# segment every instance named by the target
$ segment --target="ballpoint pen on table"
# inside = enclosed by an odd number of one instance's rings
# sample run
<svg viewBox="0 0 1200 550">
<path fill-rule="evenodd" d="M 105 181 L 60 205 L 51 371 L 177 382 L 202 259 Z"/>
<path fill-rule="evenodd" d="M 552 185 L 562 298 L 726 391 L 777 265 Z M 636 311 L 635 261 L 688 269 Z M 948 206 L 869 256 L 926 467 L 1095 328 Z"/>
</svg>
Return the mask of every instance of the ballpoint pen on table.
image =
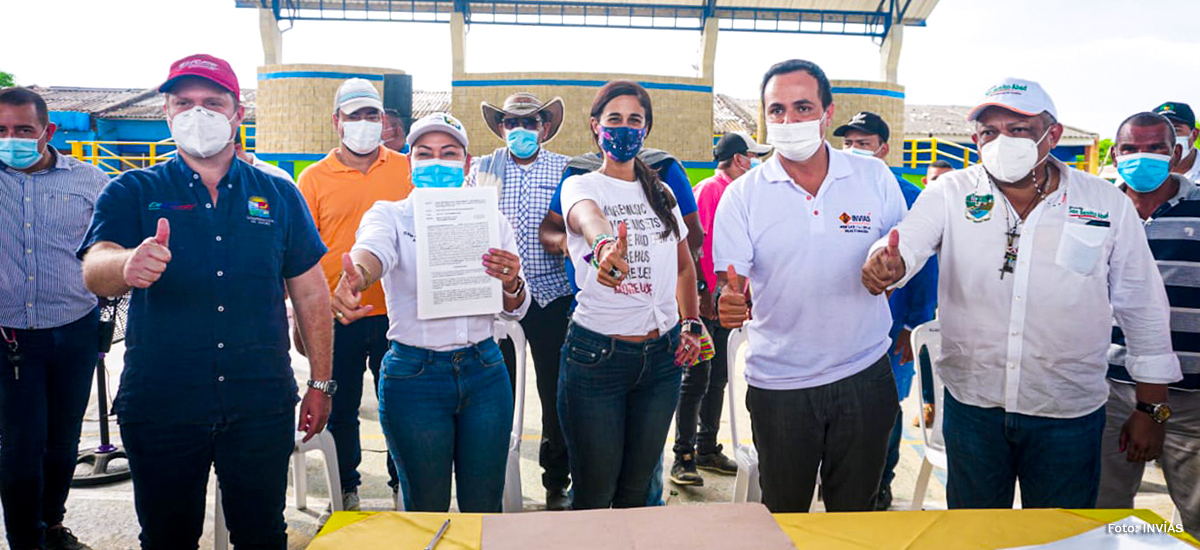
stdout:
<svg viewBox="0 0 1200 550">
<path fill-rule="evenodd" d="M 450 519 L 447 518 L 428 545 L 423 550 L 433 550 L 447 529 L 450 523 Z"/>
</svg>

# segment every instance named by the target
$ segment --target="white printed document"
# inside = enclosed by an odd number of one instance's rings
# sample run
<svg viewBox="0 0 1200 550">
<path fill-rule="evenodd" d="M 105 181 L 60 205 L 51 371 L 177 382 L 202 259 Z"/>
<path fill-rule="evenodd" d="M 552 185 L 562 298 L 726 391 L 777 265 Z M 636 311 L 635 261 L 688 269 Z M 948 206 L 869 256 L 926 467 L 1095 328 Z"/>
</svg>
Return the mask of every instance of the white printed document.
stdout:
<svg viewBox="0 0 1200 550">
<path fill-rule="evenodd" d="M 503 304 L 502 282 L 486 273 L 482 258 L 489 248 L 500 248 L 498 197 L 495 188 L 464 188 L 442 189 L 422 188 L 412 191 L 410 198 L 414 203 L 414 216 L 417 235 L 417 278 L 418 318 L 422 320 L 475 315 L 489 315 L 501 312 Z"/>
</svg>

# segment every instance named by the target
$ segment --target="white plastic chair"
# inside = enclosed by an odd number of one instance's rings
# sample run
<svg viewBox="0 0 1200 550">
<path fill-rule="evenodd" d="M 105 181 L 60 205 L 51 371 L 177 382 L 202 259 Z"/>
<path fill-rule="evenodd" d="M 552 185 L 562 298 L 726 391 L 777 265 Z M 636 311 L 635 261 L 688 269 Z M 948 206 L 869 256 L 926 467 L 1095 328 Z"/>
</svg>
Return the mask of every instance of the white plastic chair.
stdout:
<svg viewBox="0 0 1200 550">
<path fill-rule="evenodd" d="M 738 465 L 732 501 L 736 503 L 747 502 L 762 502 L 762 497 L 758 466 L 759 462 L 757 450 L 753 443 L 749 444 L 741 443 L 737 423 L 737 414 L 736 387 L 735 366 L 740 353 L 740 347 L 748 341 L 743 327 L 731 331 L 728 338 L 727 355 L 728 380 L 727 385 L 727 407 L 729 415 L 730 431 L 733 441 L 735 461 Z M 810 507 L 811 512 L 818 499 L 820 485 L 820 476 L 818 472 Z"/>
<path fill-rule="evenodd" d="M 758 456 L 756 448 L 752 443 L 743 445 L 738 428 L 737 411 L 742 410 L 737 406 L 736 393 L 737 378 L 734 374 L 737 361 L 742 347 L 747 341 L 744 327 L 731 330 L 728 337 L 727 354 L 728 381 L 727 386 L 727 407 L 735 461 L 738 466 L 733 494 L 733 503 L 762 501 L 758 467 Z"/>
<path fill-rule="evenodd" d="M 916 365 L 916 388 L 923 387 L 922 376 L 919 362 L 921 348 L 926 348 L 931 364 L 935 400 L 934 417 L 932 426 L 926 425 L 924 414 L 919 414 L 918 418 L 924 447 L 924 455 L 915 486 L 911 510 L 922 509 L 933 467 L 946 471 L 947 465 L 946 449 L 942 429 L 944 386 L 938 371 L 938 363 L 941 353 L 940 321 L 936 320 L 917 326 L 911 333 L 911 344 Z"/>
<path fill-rule="evenodd" d="M 526 368 L 526 337 L 518 321 L 497 318 L 494 325 L 494 338 L 498 342 L 506 338 L 511 339 L 514 345 L 516 361 L 515 376 L 514 411 L 507 459 L 506 474 L 502 505 L 503 513 L 523 511 L 523 499 L 520 466 L 520 448 L 523 432 L 523 422 L 525 402 Z"/>
<path fill-rule="evenodd" d="M 302 441 L 306 434 L 302 432 L 296 432 L 294 448 L 292 455 L 295 502 L 297 509 L 303 510 L 307 509 L 307 491 L 306 458 L 307 452 L 320 451 L 324 456 L 326 480 L 333 512 L 343 511 L 343 504 L 335 442 L 328 430 L 322 430 L 307 442 Z M 230 543 L 222 503 L 222 494 L 219 484 L 216 489 L 214 532 L 214 550 L 228 550 Z"/>
</svg>

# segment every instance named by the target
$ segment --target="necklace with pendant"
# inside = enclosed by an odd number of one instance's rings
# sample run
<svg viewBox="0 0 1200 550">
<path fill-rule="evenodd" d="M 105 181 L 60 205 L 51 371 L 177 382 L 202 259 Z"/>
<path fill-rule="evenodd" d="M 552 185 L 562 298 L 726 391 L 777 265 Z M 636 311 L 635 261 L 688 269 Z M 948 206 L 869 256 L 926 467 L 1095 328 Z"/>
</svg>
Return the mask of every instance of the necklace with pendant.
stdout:
<svg viewBox="0 0 1200 550">
<path fill-rule="evenodd" d="M 1004 260 L 1000 269 L 1000 278 L 1003 279 L 1006 273 L 1014 273 L 1019 247 L 1020 234 L 1025 218 L 1045 197 L 1045 189 L 1049 180 L 1049 173 L 1048 166 L 1044 169 L 1045 175 L 1042 181 L 1038 182 L 1037 173 L 1033 173 L 1036 197 L 1018 214 L 1006 195 L 997 187 L 998 193 L 1004 197 L 1005 205 L 1006 224 L 1008 228 L 1005 234 L 1007 242 L 1004 253 Z"/>
</svg>

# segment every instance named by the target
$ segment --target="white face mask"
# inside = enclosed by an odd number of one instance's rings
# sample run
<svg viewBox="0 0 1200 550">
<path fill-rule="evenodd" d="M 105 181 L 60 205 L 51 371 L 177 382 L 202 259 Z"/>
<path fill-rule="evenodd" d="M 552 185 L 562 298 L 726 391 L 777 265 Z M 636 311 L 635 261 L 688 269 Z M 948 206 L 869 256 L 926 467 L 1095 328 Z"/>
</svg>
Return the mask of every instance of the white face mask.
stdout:
<svg viewBox="0 0 1200 550">
<path fill-rule="evenodd" d="M 806 161 L 814 155 L 824 142 L 820 126 L 825 120 L 824 114 L 820 119 L 804 122 L 785 124 L 767 123 L 768 137 L 768 143 L 773 146 L 779 154 L 788 159 L 797 162 Z"/>
<path fill-rule="evenodd" d="M 377 149 L 381 143 L 382 131 L 382 122 L 373 122 L 365 120 L 343 122 L 341 126 L 343 134 L 342 143 L 352 151 L 360 155 L 367 155 Z"/>
<path fill-rule="evenodd" d="M 982 146 L 980 150 L 980 157 L 986 170 L 995 180 L 1006 183 L 1016 182 L 1028 176 L 1032 171 L 1043 159 L 1038 154 L 1038 146 L 1048 134 L 1049 128 L 1037 142 L 1030 138 L 1017 138 L 1000 134 L 993 140 Z"/>
<path fill-rule="evenodd" d="M 170 127 L 172 136 L 178 148 L 192 156 L 200 158 L 208 158 L 220 152 L 233 141 L 232 123 L 233 117 L 227 118 L 222 114 L 197 105 L 189 110 L 176 114 L 171 120 Z"/>
<path fill-rule="evenodd" d="M 1191 134 L 1184 136 L 1179 136 L 1176 138 L 1176 142 L 1182 149 L 1181 158 L 1183 158 L 1190 154 L 1193 144 L 1191 138 Z"/>
</svg>

